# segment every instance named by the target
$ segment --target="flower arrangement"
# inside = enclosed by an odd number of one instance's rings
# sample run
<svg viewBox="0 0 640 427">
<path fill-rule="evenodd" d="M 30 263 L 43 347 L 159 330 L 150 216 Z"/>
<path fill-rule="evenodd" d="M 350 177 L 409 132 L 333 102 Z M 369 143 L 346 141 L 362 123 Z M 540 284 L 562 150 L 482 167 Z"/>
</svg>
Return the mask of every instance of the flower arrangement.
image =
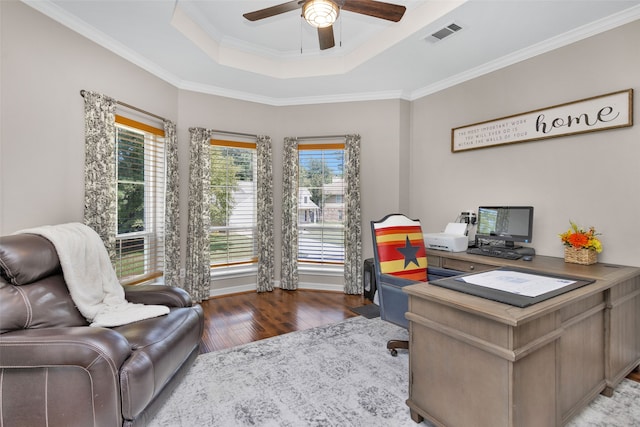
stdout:
<svg viewBox="0 0 640 427">
<path fill-rule="evenodd" d="M 600 234 L 596 232 L 595 227 L 590 227 L 586 231 L 582 228 L 576 225 L 574 222 L 570 221 L 571 227 L 568 231 L 559 235 L 565 246 L 572 247 L 576 249 L 584 249 L 596 251 L 597 253 L 601 253 L 603 249 L 600 241 L 596 236 Z"/>
</svg>

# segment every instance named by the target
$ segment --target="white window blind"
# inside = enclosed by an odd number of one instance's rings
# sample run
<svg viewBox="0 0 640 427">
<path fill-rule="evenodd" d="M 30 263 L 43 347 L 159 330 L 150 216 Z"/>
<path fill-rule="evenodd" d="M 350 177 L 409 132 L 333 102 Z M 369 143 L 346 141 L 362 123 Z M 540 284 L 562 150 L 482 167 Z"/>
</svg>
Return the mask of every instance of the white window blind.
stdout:
<svg viewBox="0 0 640 427">
<path fill-rule="evenodd" d="M 165 151 L 163 130 L 116 114 L 116 156 L 117 178 L 117 201 L 116 272 L 122 284 L 136 284 L 162 276 L 164 265 L 164 213 L 165 185 Z"/>
<path fill-rule="evenodd" d="M 344 264 L 344 177 L 343 173 L 344 161 L 344 144 L 339 142 L 334 144 L 299 144 L 298 221 L 298 262 L 303 263 L 328 264 Z"/>
<path fill-rule="evenodd" d="M 210 244 L 211 266 L 215 268 L 221 268 L 257 262 L 256 217 L 256 161 L 256 143 L 220 140 L 212 139 L 210 148 L 211 160 L 211 200 L 210 204 L 211 222 Z"/>
</svg>

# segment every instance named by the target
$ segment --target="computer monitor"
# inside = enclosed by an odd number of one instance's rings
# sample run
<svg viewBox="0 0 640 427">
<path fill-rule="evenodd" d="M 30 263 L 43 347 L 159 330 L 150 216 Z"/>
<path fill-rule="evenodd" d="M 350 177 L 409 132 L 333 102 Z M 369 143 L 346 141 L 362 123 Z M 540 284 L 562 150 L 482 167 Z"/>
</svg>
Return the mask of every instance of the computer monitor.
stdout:
<svg viewBox="0 0 640 427">
<path fill-rule="evenodd" d="M 476 240 L 487 239 L 504 241 L 505 247 L 512 248 L 516 248 L 515 242 L 531 243 L 532 239 L 533 211 L 533 206 L 480 206 L 478 209 Z"/>
</svg>

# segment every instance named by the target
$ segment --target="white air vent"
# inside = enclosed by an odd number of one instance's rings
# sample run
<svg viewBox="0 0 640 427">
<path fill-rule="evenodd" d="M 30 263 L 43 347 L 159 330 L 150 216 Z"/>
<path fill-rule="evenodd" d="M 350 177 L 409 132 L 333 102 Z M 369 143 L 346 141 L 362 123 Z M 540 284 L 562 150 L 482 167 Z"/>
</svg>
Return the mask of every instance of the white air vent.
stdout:
<svg viewBox="0 0 640 427">
<path fill-rule="evenodd" d="M 439 30 L 432 34 L 429 38 L 433 41 L 437 41 L 441 40 L 462 29 L 463 28 L 458 25 L 454 23 L 453 23 Z M 432 39 L 437 39 L 435 40 Z"/>
</svg>

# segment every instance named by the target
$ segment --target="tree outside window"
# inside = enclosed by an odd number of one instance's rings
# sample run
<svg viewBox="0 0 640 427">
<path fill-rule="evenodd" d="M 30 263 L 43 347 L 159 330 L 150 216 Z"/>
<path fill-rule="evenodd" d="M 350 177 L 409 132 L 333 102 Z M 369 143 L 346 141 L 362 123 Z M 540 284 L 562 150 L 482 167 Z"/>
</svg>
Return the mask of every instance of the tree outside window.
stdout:
<svg viewBox="0 0 640 427">
<path fill-rule="evenodd" d="M 117 225 L 115 270 L 122 283 L 135 283 L 161 277 L 164 265 L 164 184 L 165 180 L 164 131 L 120 116 L 116 116 L 116 163 L 117 185 Z"/>
<path fill-rule="evenodd" d="M 255 143 L 244 143 L 229 141 L 213 140 L 210 151 L 211 159 L 211 195 L 210 206 L 211 228 L 210 241 L 211 263 L 212 267 L 226 267 L 238 264 L 257 262 L 256 221 L 256 152 Z"/>
<path fill-rule="evenodd" d="M 139 133 L 119 128 L 117 132 L 117 168 L 118 184 L 117 188 L 118 210 L 118 234 L 124 234 L 144 230 L 144 198 L 145 180 L 144 157 L 144 134 Z"/>
<path fill-rule="evenodd" d="M 299 145 L 299 188 L 298 223 L 299 233 L 298 243 L 299 251 L 298 258 L 300 262 L 339 264 L 344 263 L 344 226 L 343 219 L 344 205 L 343 196 L 344 192 L 343 179 L 344 149 L 343 144 L 329 144 L 325 146 L 319 145 Z"/>
</svg>

